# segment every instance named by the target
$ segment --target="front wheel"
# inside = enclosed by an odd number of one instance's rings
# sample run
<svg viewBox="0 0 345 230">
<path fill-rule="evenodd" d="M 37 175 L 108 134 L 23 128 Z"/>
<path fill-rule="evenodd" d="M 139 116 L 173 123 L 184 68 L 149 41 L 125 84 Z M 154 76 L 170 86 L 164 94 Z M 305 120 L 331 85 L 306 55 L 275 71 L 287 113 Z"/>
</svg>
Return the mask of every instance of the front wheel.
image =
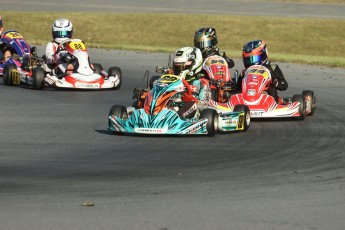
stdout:
<svg viewBox="0 0 345 230">
<path fill-rule="evenodd" d="M 121 69 L 118 67 L 110 67 L 108 71 L 108 77 L 113 76 L 118 76 L 119 80 L 119 82 L 115 87 L 114 89 L 119 89 L 121 87 L 122 81 L 122 76 Z"/>
<path fill-rule="evenodd" d="M 212 109 L 205 109 L 201 111 L 200 118 L 206 118 L 208 121 L 206 125 L 207 133 L 208 136 L 215 136 L 216 133 L 218 129 L 218 115 L 216 111 Z"/>
<path fill-rule="evenodd" d="M 302 93 L 302 94 L 304 97 L 306 105 L 306 115 L 308 115 L 312 116 L 313 115 L 315 111 L 315 107 L 316 99 L 314 95 L 314 92 L 310 90 L 304 90 Z"/>
<path fill-rule="evenodd" d="M 108 125 L 110 129 L 111 125 L 111 122 L 109 118 L 109 116 L 115 116 L 120 118 L 124 120 L 128 119 L 128 115 L 126 107 L 121 105 L 115 105 L 113 106 L 112 106 L 109 112 L 108 121 Z"/>
<path fill-rule="evenodd" d="M 44 82 L 45 72 L 43 68 L 41 67 L 35 67 L 33 70 L 32 76 L 33 78 L 33 89 L 38 90 L 42 90 L 44 87 Z"/>
<path fill-rule="evenodd" d="M 244 116 L 241 116 L 240 114 L 239 121 L 238 127 L 240 130 L 247 131 L 249 129 L 251 120 L 250 115 L 250 110 L 248 106 L 241 104 L 239 104 L 235 106 L 233 110 L 235 112 L 244 112 Z"/>
<path fill-rule="evenodd" d="M 3 81 L 4 85 L 12 86 L 14 85 L 13 82 L 13 78 L 12 74 L 13 70 L 16 70 L 17 68 L 18 67 L 14 64 L 9 64 L 5 65 L 5 66 L 3 70 Z"/>
<path fill-rule="evenodd" d="M 150 78 L 149 85 L 150 89 L 152 89 L 155 81 L 156 81 L 161 77 L 159 76 L 153 76 Z"/>
</svg>

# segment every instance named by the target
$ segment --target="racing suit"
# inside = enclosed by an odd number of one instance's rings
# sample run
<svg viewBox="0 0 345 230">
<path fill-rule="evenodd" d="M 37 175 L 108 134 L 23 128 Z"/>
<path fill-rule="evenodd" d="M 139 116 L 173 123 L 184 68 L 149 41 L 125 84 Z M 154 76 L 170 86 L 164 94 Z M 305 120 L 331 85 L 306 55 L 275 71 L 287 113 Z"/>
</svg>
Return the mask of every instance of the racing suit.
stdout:
<svg viewBox="0 0 345 230">
<path fill-rule="evenodd" d="M 282 103 L 281 99 L 278 95 L 277 90 L 284 91 L 288 88 L 288 84 L 280 68 L 277 64 L 272 65 L 270 64 L 272 63 L 268 62 L 264 64 L 263 64 L 270 72 L 272 79 L 272 83 L 268 89 L 267 94 L 271 96 L 275 99 L 277 103 Z M 239 92 L 242 92 L 242 81 L 246 70 L 243 70 L 241 74 L 240 74 L 237 82 L 236 87 Z"/>
<path fill-rule="evenodd" d="M 11 56 L 11 49 L 12 49 L 10 45 L 11 44 L 6 43 L 2 43 L 0 39 L 0 63 L 3 62 L 7 62 L 7 61 Z M 1 40 L 1 35 L 0 38 Z"/>
<path fill-rule="evenodd" d="M 195 114 L 197 110 L 203 111 L 202 110 L 208 107 L 210 98 L 211 98 L 211 94 L 209 86 L 209 82 L 204 78 L 202 78 L 196 77 L 198 78 L 194 80 L 190 83 L 186 82 L 188 81 L 184 79 L 182 81 L 186 88 L 186 92 L 182 95 L 181 100 L 186 104 L 180 108 L 178 112 L 178 113 L 181 117 L 188 118 L 192 118 Z"/>
<path fill-rule="evenodd" d="M 66 72 L 68 65 L 67 63 L 62 61 L 61 58 L 66 52 L 67 51 L 62 50 L 57 53 L 59 45 L 60 44 L 53 41 L 52 41 L 48 43 L 46 47 L 46 56 L 47 64 L 49 65 L 51 69 L 55 69 L 56 70 L 56 74 L 59 75 L 65 73 L 67 73 Z"/>
</svg>

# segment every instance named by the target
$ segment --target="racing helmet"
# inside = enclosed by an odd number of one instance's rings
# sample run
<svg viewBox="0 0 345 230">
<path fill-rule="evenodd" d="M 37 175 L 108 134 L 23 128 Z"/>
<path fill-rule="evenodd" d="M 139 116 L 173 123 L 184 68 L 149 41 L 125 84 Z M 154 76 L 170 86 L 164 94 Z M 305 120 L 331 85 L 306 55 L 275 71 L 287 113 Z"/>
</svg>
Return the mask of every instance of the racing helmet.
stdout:
<svg viewBox="0 0 345 230">
<path fill-rule="evenodd" d="M 3 27 L 3 21 L 1 15 L 0 17 L 0 37 L 2 35 Z"/>
<path fill-rule="evenodd" d="M 194 46 L 200 49 L 202 53 L 203 57 L 205 57 L 209 56 L 213 53 L 218 52 L 218 44 L 216 32 L 215 28 L 211 27 L 206 27 L 208 28 L 202 28 L 196 31 L 194 37 Z"/>
<path fill-rule="evenodd" d="M 175 53 L 175 55 L 173 61 L 173 71 L 175 75 L 179 75 L 182 71 L 186 70 L 190 70 L 192 74 L 193 75 L 201 71 L 203 62 L 202 55 L 200 49 L 199 49 L 195 47 L 185 47 L 178 49 Z"/>
<path fill-rule="evenodd" d="M 53 23 L 52 28 L 52 35 L 55 42 L 60 43 L 65 40 L 68 39 L 72 38 L 73 30 L 73 26 L 71 22 L 68 19 L 64 18 L 59 18 Z"/>
<path fill-rule="evenodd" d="M 268 59 L 268 52 L 266 47 L 266 43 L 262 40 L 253 40 L 244 45 L 242 54 L 244 66 L 246 69 L 250 66 L 259 64 L 260 65 L 267 63 Z"/>
</svg>

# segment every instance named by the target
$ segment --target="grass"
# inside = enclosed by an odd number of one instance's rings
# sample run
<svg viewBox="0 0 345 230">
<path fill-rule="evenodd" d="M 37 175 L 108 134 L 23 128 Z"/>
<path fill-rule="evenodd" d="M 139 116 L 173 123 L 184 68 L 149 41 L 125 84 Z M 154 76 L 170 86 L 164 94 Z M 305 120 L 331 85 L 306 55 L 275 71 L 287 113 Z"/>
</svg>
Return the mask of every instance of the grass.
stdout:
<svg viewBox="0 0 345 230">
<path fill-rule="evenodd" d="M 240 58 L 243 44 L 254 39 L 264 39 L 268 45 L 269 55 L 272 61 L 276 61 L 313 64 L 335 67 L 345 67 L 345 41 L 344 37 L 345 25 L 345 19 L 286 18 L 253 16 L 200 15 L 174 14 L 140 14 L 80 13 L 63 13 L 49 12 L 45 13 L 23 12 L 4 12 L 2 14 L 5 29 L 17 29 L 31 45 L 44 45 L 51 40 L 51 25 L 56 18 L 65 17 L 71 20 L 74 26 L 74 38 L 83 39 L 89 47 L 130 50 L 172 52 L 183 46 L 193 46 L 193 38 L 195 30 L 201 27 L 212 26 L 217 28 L 219 47 L 231 57 Z"/>
</svg>

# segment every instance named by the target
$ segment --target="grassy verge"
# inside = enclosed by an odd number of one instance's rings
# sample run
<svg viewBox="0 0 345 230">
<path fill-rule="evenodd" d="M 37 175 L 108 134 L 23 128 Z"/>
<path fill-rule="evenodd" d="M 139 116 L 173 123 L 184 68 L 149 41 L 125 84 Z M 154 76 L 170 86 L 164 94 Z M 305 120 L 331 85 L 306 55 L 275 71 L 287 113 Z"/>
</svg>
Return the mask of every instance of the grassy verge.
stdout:
<svg viewBox="0 0 345 230">
<path fill-rule="evenodd" d="M 243 44 L 254 39 L 264 39 L 268 45 L 270 59 L 274 61 L 315 64 L 336 67 L 345 67 L 345 39 L 343 38 L 345 29 L 345 19 L 280 18 L 276 17 L 242 16 L 206 15 L 162 14 L 120 14 L 98 13 L 60 13 L 2 12 L 5 30 L 10 29 L 16 29 L 23 35 L 30 44 L 39 45 L 45 45 L 51 38 L 51 25 L 56 18 L 65 17 L 71 20 L 74 26 L 74 38 L 84 39 L 88 47 L 131 50 L 170 52 L 184 46 L 193 46 L 193 37 L 196 29 L 206 26 L 212 26 L 217 29 L 219 45 L 221 49 L 226 51 L 229 57 L 240 58 Z"/>
</svg>

